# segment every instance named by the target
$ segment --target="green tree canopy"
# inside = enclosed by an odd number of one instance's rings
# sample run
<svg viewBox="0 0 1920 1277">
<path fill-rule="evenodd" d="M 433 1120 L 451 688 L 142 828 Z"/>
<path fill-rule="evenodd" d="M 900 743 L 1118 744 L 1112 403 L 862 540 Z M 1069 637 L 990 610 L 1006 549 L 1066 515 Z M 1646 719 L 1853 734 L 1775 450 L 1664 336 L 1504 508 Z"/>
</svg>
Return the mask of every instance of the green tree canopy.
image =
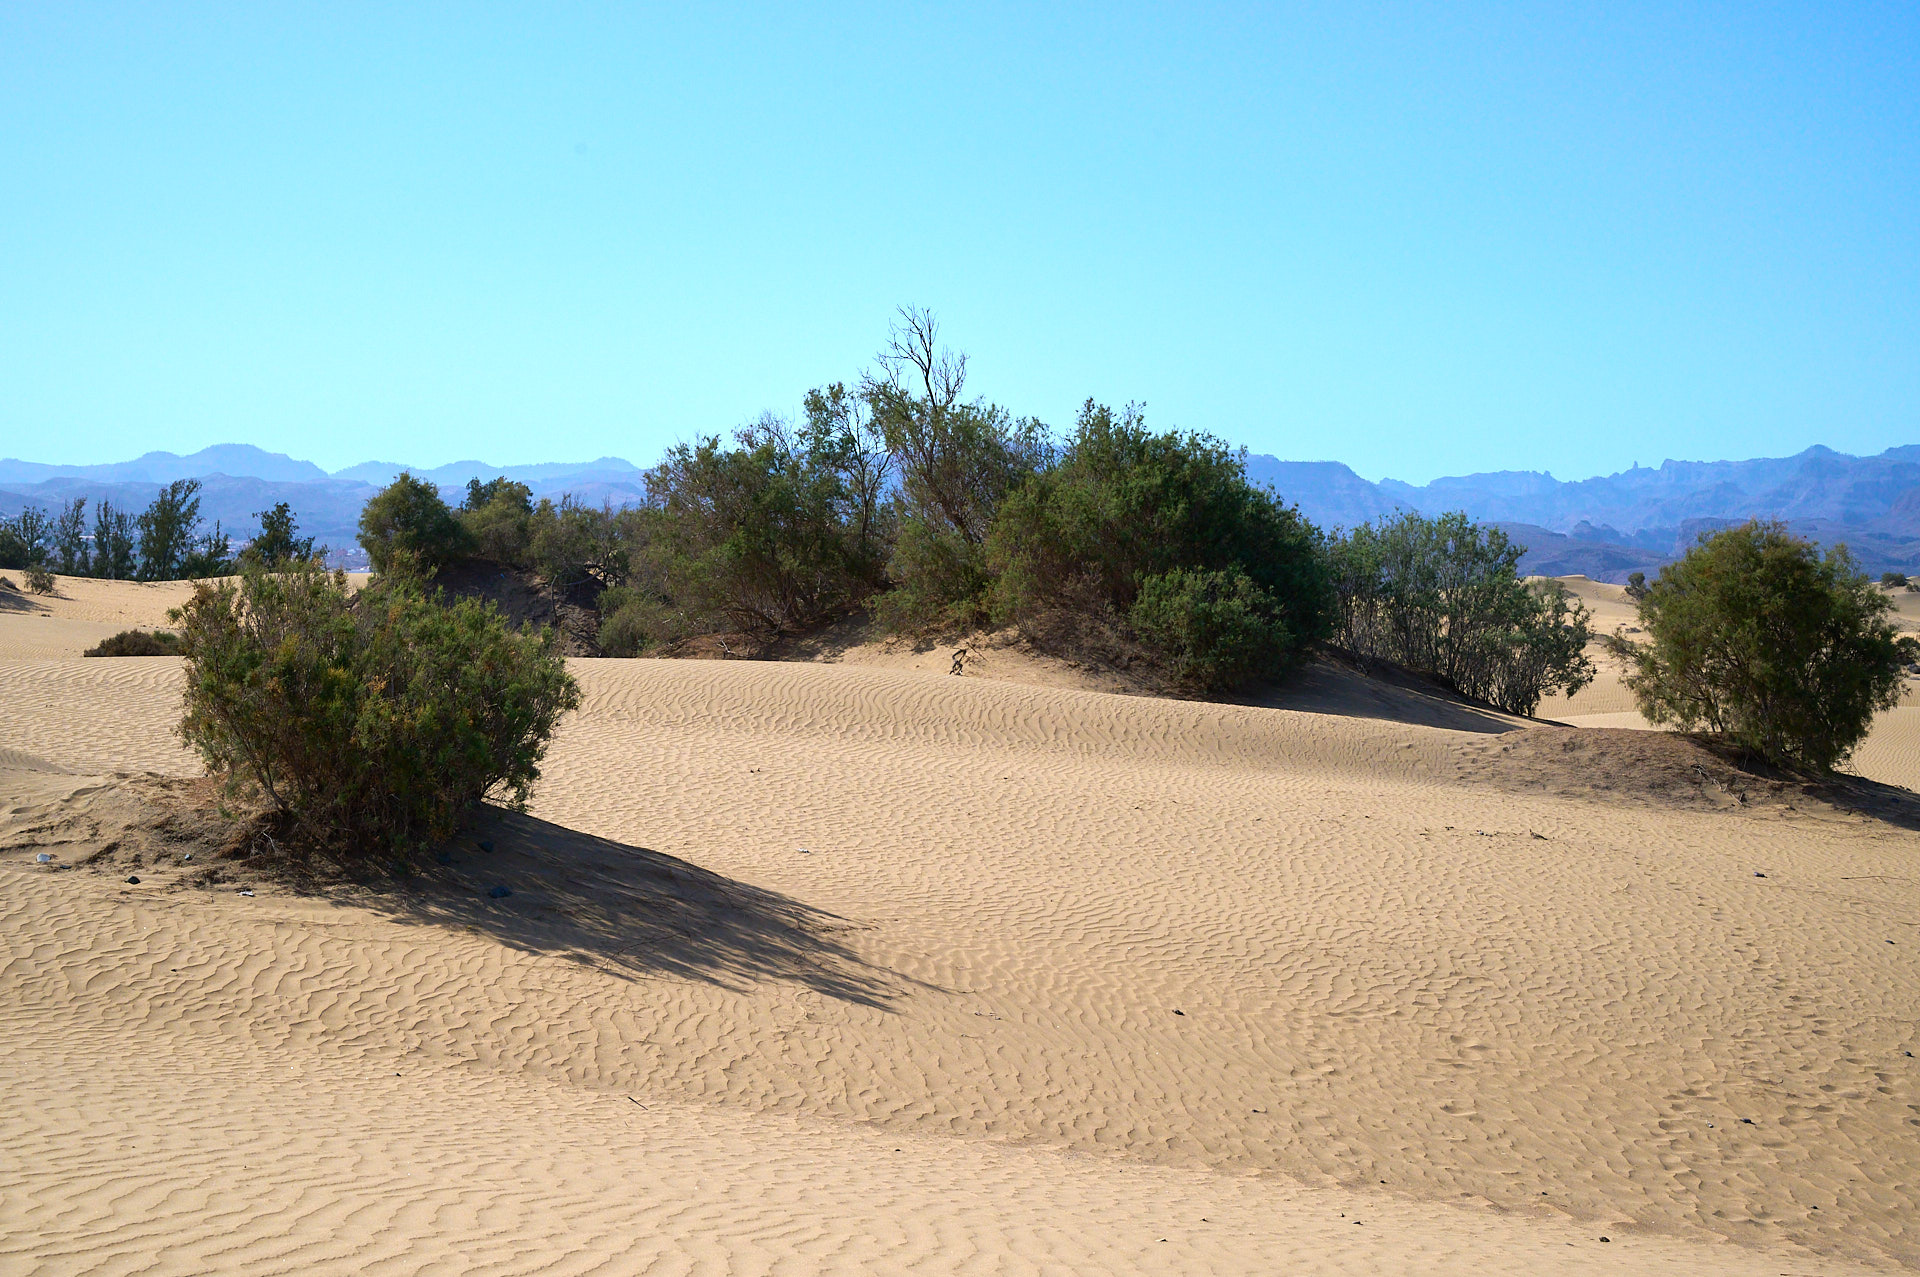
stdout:
<svg viewBox="0 0 1920 1277">
<path fill-rule="evenodd" d="M 392 483 L 369 499 L 360 516 L 358 539 L 367 552 L 375 572 L 386 573 L 400 565 L 430 572 L 471 556 L 475 548 L 472 535 L 449 508 L 435 485 L 403 471 Z"/>
<path fill-rule="evenodd" d="M 289 503 L 284 501 L 276 503 L 270 510 L 254 512 L 261 525 L 261 531 L 242 552 L 242 563 L 267 567 L 312 561 L 326 553 L 324 546 L 316 548 L 316 538 L 298 536 L 298 523 Z"/>
<path fill-rule="evenodd" d="M 200 526 L 200 482 L 196 479 L 180 479 L 166 485 L 136 521 L 139 533 L 139 575 L 144 581 L 179 580 L 184 574 Z"/>
</svg>

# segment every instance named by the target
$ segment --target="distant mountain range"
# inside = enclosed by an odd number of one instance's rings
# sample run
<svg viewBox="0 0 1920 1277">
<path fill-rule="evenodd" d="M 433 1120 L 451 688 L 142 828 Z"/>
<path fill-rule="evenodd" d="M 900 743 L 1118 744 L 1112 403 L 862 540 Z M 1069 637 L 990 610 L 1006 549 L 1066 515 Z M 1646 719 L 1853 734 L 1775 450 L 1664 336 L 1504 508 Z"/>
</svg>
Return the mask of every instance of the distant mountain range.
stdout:
<svg viewBox="0 0 1920 1277">
<path fill-rule="evenodd" d="M 184 456 L 158 450 L 124 463 L 67 466 L 0 459 L 0 516 L 12 517 L 29 504 L 52 510 L 78 496 L 137 512 L 151 502 L 162 485 L 187 477 L 201 480 L 201 514 L 209 528 L 217 519 L 239 545 L 259 531 L 258 513 L 284 500 L 294 509 L 301 529 L 332 549 L 332 561 L 354 567 L 366 560 L 355 539 L 359 514 L 367 499 L 404 470 L 439 485 L 449 500 L 459 500 L 468 479 L 505 475 L 528 485 L 536 497 L 571 493 L 590 504 L 629 504 L 645 497 L 641 470 L 623 459 L 607 457 L 587 462 L 497 466 L 471 459 L 431 468 L 369 461 L 330 474 L 315 464 L 244 444 L 221 444 Z"/>
<path fill-rule="evenodd" d="M 1409 509 L 1432 514 L 1461 509 L 1476 520 L 1501 526 L 1528 548 L 1526 570 L 1553 575 L 1576 573 L 1618 582 L 1634 569 L 1650 571 L 1683 553 L 1701 532 L 1759 517 L 1785 521 L 1796 532 L 1824 544 L 1844 541 L 1870 570 L 1920 570 L 1920 445 L 1906 445 L 1864 458 L 1816 445 L 1792 457 L 1720 462 L 1665 461 L 1658 469 L 1641 467 L 1587 480 L 1562 481 L 1545 472 L 1506 471 L 1442 478 L 1420 487 L 1390 479 L 1373 484 L 1334 462 L 1285 462 L 1263 455 L 1248 458 L 1249 476 L 1272 487 L 1322 527 L 1353 526 Z"/>
<path fill-rule="evenodd" d="M 1289 462 L 1261 454 L 1248 457 L 1249 477 L 1271 486 L 1321 527 L 1349 527 L 1411 509 L 1430 514 L 1461 509 L 1476 520 L 1499 525 L 1528 549 L 1524 569 L 1549 574 L 1577 573 L 1618 582 L 1633 570 L 1653 571 L 1683 551 L 1702 532 L 1755 517 L 1779 519 L 1822 544 L 1845 540 L 1870 571 L 1920 571 L 1920 444 L 1859 458 L 1817 445 L 1793 457 L 1721 462 L 1671 461 L 1580 481 L 1563 481 L 1543 472 L 1506 471 L 1442 478 L 1421 487 L 1390 479 L 1370 483 L 1339 462 Z M 0 459 L 0 515 L 12 516 L 29 503 L 50 509 L 78 495 L 132 509 L 144 508 L 162 484 L 184 477 L 202 480 L 202 513 L 243 539 L 258 530 L 257 513 L 284 499 L 293 507 L 302 525 L 350 562 L 360 559 L 354 537 L 359 510 L 371 494 L 403 470 L 436 483 L 454 500 L 469 479 L 505 475 L 528 485 L 538 497 L 569 492 L 590 503 L 630 504 L 644 497 L 642 470 L 623 458 L 508 466 L 466 460 L 428 469 L 374 461 L 329 473 L 312 463 L 242 444 L 222 444 L 184 457 L 162 451 L 108 465 L 64 466 Z"/>
</svg>

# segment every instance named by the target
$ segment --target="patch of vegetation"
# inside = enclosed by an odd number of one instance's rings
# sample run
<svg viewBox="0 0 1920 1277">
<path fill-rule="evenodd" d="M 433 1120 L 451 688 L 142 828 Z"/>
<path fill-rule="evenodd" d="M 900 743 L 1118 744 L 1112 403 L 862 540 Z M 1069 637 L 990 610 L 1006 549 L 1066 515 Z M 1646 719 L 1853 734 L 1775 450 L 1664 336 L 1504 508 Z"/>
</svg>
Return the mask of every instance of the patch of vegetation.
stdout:
<svg viewBox="0 0 1920 1277">
<path fill-rule="evenodd" d="M 1209 435 L 1149 432 L 1137 406 L 1118 414 L 1089 400 L 1056 462 L 1033 472 L 1001 503 L 986 545 L 993 617 L 1016 625 L 1048 610 L 1114 618 L 1127 626 L 1177 681 L 1203 691 L 1226 690 L 1284 672 L 1327 632 L 1329 587 L 1318 535 L 1296 512 L 1245 479 L 1243 456 Z"/>
<path fill-rule="evenodd" d="M 964 399 L 967 359 L 939 345 L 937 321 L 929 311 L 905 309 L 860 390 L 873 426 L 899 480 L 894 512 L 897 528 L 887 565 L 888 590 L 876 600 L 876 614 L 892 629 L 967 626 L 987 619 L 991 606 L 992 576 L 986 544 L 1003 501 L 1052 459 L 1047 427 L 1034 418 L 1020 418 L 980 398 Z"/>
<path fill-rule="evenodd" d="M 26 569 L 42 564 L 46 558 L 52 521 L 43 509 L 29 505 L 17 516 L 11 519 L 0 519 L 0 568 Z"/>
<path fill-rule="evenodd" d="M 1608 648 L 1628 666 L 1627 683 L 1647 719 L 1721 737 L 1775 765 L 1828 771 L 1845 760 L 1866 736 L 1875 714 L 1898 704 L 1903 666 L 1920 658 L 1920 644 L 1898 634 L 1889 618 L 1893 604 L 1859 569 L 1843 545 L 1824 554 L 1779 523 L 1755 521 L 1703 537 L 1682 559 L 1665 567 L 1640 604 L 1639 618 L 1651 641 L 1643 646 L 1614 635 Z"/>
<path fill-rule="evenodd" d="M 403 472 L 366 502 L 359 520 L 358 541 L 367 552 L 375 573 L 386 574 L 401 571 L 429 577 L 440 568 L 472 556 L 476 547 L 472 533 L 449 507 L 434 484 Z"/>
<path fill-rule="evenodd" d="M 182 646 L 178 636 L 168 631 L 150 631 L 131 629 L 116 634 L 81 653 L 87 657 L 123 657 L 172 656 L 181 654 Z"/>
<path fill-rule="evenodd" d="M 176 613 L 187 658 L 186 710 L 180 732 L 215 774 L 274 808 L 301 842 L 343 858 L 382 857 L 404 861 L 413 851 L 453 834 L 466 815 L 485 799 L 523 808 L 560 715 L 578 705 L 579 691 L 564 668 L 552 630 L 514 633 L 492 607 L 467 600 L 449 603 L 406 576 L 385 577 L 355 595 L 344 577 L 304 563 L 274 574 L 250 569 L 240 581 L 201 586 Z"/>
<path fill-rule="evenodd" d="M 316 545 L 316 538 L 298 536 L 298 523 L 289 503 L 282 501 L 274 505 L 270 510 L 255 512 L 254 517 L 261 521 L 261 532 L 242 551 L 236 563 L 242 566 L 276 569 L 289 564 L 301 564 L 317 561 L 326 555 L 326 547 Z"/>
<path fill-rule="evenodd" d="M 1387 660 L 1510 713 L 1530 716 L 1548 691 L 1576 692 L 1591 682 L 1595 671 L 1584 650 L 1591 637 L 1588 611 L 1556 582 L 1524 580 L 1517 571 L 1524 550 L 1497 529 L 1481 527 L 1457 512 L 1436 519 L 1409 512 L 1379 525 L 1364 525 L 1329 541 L 1328 552 L 1333 584 L 1335 643 L 1364 660 Z"/>
</svg>

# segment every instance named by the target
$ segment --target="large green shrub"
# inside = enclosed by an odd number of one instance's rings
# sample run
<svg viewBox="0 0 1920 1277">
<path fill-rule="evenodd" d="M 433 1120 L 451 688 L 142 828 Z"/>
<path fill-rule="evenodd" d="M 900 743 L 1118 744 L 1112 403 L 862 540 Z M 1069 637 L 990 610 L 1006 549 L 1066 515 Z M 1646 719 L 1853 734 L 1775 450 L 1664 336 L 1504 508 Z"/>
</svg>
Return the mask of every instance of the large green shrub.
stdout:
<svg viewBox="0 0 1920 1277">
<path fill-rule="evenodd" d="M 1429 676 L 1512 714 L 1531 715 L 1549 690 L 1575 692 L 1592 681 L 1594 670 L 1584 650 L 1591 637 L 1586 609 L 1556 582 L 1523 580 L 1517 569 L 1524 550 L 1498 529 L 1481 527 L 1459 512 L 1434 518 L 1408 513 L 1376 525 L 1365 525 L 1330 540 L 1327 551 L 1333 582 L 1334 642 L 1363 659 L 1388 661 Z"/>
<path fill-rule="evenodd" d="M 706 626 L 671 602 L 643 588 L 628 586 L 616 586 L 603 591 L 599 601 L 601 621 L 597 636 L 598 645 L 605 656 L 634 657 L 660 646 L 669 645 L 701 632 Z"/>
<path fill-rule="evenodd" d="M 874 534 L 862 526 L 872 513 L 847 480 L 832 440 L 806 430 L 796 435 L 780 420 L 768 418 L 738 433 L 736 447 L 725 447 L 716 436 L 675 446 L 646 478 L 652 517 L 644 572 L 674 612 L 764 639 L 821 624 L 859 604 L 878 584 L 881 565 Z"/>
<path fill-rule="evenodd" d="M 1243 456 L 1216 439 L 1196 433 L 1150 433 L 1136 407 L 1118 414 L 1089 400 L 1057 463 L 1033 474 L 1001 504 L 987 543 L 995 617 L 1016 623 L 1042 612 L 1099 613 L 1122 619 L 1188 683 L 1216 691 L 1283 670 L 1327 632 L 1329 593 L 1316 531 L 1292 509 L 1245 479 Z"/>
<path fill-rule="evenodd" d="M 403 471 L 392 483 L 371 497 L 361 512 L 357 539 L 367 552 L 375 572 L 386 573 L 402 567 L 430 572 L 470 557 L 475 552 L 474 538 L 444 501 L 435 485 Z"/>
<path fill-rule="evenodd" d="M 1828 769 L 1845 760 L 1868 734 L 1874 714 L 1898 704 L 1902 665 L 1920 654 L 1914 640 L 1900 636 L 1889 619 L 1893 604 L 1863 575 L 1843 545 L 1824 554 L 1780 524 L 1758 521 L 1703 537 L 1682 559 L 1665 567 L 1639 604 L 1639 618 L 1650 641 L 1639 645 L 1615 634 L 1608 646 L 1628 667 L 1627 683 L 1649 721 L 1716 733 L 1776 764 Z"/>
<path fill-rule="evenodd" d="M 559 656 L 553 631 L 514 633 L 492 607 L 468 600 L 447 604 L 406 579 L 389 579 L 353 596 L 344 577 L 306 564 L 275 574 L 249 570 L 240 581 L 200 586 L 188 604 L 175 612 L 187 661 L 187 687 L 181 733 L 213 772 L 253 788 L 290 821 L 304 842 L 342 856 L 400 855 L 453 834 L 463 816 L 486 797 L 523 807 L 558 718 L 578 703 L 579 693 Z"/>
</svg>

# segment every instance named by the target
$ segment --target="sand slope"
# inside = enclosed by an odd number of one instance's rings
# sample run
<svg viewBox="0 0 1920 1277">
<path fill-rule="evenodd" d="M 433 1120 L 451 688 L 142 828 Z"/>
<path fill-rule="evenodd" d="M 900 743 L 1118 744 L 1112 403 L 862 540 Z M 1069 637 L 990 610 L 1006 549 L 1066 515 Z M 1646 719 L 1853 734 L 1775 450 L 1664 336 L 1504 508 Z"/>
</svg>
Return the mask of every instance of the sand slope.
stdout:
<svg viewBox="0 0 1920 1277">
<path fill-rule="evenodd" d="M 1706 811 L 1623 795 L 1607 803 L 1556 796 L 1498 774 L 1485 732 L 1422 725 L 1423 709 L 1323 692 L 1315 711 L 1195 704 L 881 668 L 738 662 L 576 661 L 587 703 L 562 729 L 531 819 L 500 823 L 495 854 L 464 844 L 424 897 L 324 900 L 174 888 L 165 862 L 131 888 L 110 875 L 35 867 L 28 844 L 101 782 L 47 768 L 193 770 L 170 736 L 176 662 L 65 660 L 0 662 L 0 844 L 0 1053 L 12 1085 L 0 1105 L 0 1251 L 55 1271 L 418 1270 L 423 1254 L 447 1269 L 658 1271 L 1464 1271 L 1816 1271 L 1919 1262 L 1920 1146 L 1918 836 L 1902 827 L 1816 810 Z"/>
</svg>

